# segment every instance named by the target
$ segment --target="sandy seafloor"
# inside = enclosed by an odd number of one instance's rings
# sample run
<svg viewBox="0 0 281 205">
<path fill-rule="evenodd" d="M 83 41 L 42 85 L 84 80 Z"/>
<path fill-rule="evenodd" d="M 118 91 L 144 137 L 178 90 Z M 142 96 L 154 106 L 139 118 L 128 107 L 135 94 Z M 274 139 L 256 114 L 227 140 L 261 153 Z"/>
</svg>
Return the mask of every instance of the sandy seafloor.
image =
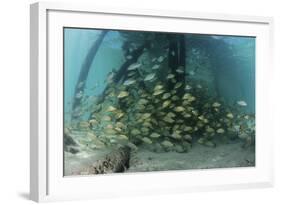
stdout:
<svg viewBox="0 0 281 205">
<path fill-rule="evenodd" d="M 220 168 L 243 167 L 248 167 L 255 166 L 255 152 L 254 147 L 242 148 L 242 141 L 236 141 L 228 144 L 224 143 L 219 144 L 214 148 L 201 145 L 197 143 L 194 143 L 191 150 L 187 153 L 165 152 L 157 153 L 141 148 L 136 151 L 131 152 L 130 167 L 124 172 L 134 172 L 157 171 L 180 170 L 199 169 Z M 106 153 L 88 152 L 83 153 L 73 154 L 65 154 L 65 176 L 70 175 L 78 170 L 85 170 L 95 161 Z M 80 174 L 87 175 L 87 172 Z"/>
<path fill-rule="evenodd" d="M 126 172 L 151 171 L 156 171 L 179 170 L 198 169 L 219 168 L 244 167 L 255 166 L 255 153 L 253 147 L 247 148 L 242 148 L 242 142 L 235 142 L 237 143 L 225 144 L 220 144 L 214 148 L 201 145 L 196 143 L 188 153 L 179 153 L 175 152 L 159 153 L 152 152 L 145 150 L 140 150 L 137 152 L 132 154 L 132 158 L 131 160 L 130 167 Z"/>
</svg>

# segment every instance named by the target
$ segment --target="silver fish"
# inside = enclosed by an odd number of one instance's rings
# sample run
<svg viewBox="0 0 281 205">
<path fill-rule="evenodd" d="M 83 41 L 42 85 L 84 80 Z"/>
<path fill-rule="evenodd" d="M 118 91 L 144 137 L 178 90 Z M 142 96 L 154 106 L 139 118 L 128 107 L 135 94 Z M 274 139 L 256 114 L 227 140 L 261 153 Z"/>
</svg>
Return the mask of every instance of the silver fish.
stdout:
<svg viewBox="0 0 281 205">
<path fill-rule="evenodd" d="M 159 56 L 157 60 L 159 63 L 163 62 L 164 58 L 165 57 L 161 56 L 160 57 Z"/>
<path fill-rule="evenodd" d="M 186 85 L 185 88 L 185 90 L 189 90 L 193 88 L 189 85 Z"/>
<path fill-rule="evenodd" d="M 127 80 L 122 84 L 127 86 L 129 85 L 133 85 L 132 84 L 136 83 L 136 80 L 132 79 L 129 79 Z"/>
<path fill-rule="evenodd" d="M 237 104 L 241 106 L 247 106 L 247 103 L 244 101 L 237 101 Z"/>
<path fill-rule="evenodd" d="M 83 80 L 82 83 L 81 81 L 78 85 L 78 88 L 82 88 L 84 84 Z"/>
<path fill-rule="evenodd" d="M 155 70 L 160 68 L 160 65 L 157 65 L 157 64 L 153 66 L 152 69 Z"/>
<path fill-rule="evenodd" d="M 175 75 L 173 74 L 168 74 L 167 77 L 167 79 L 171 79 L 175 77 Z"/>
<path fill-rule="evenodd" d="M 184 73 L 184 68 L 185 67 L 181 66 L 177 69 L 176 68 L 176 72 L 180 74 Z"/>
<path fill-rule="evenodd" d="M 75 97 L 79 99 L 83 97 L 83 92 L 81 91 L 78 93 L 77 93 Z"/>
<path fill-rule="evenodd" d="M 134 70 L 135 70 L 141 66 L 141 64 L 140 63 L 136 63 L 131 65 L 130 65 L 128 69 L 129 71 Z"/>
<path fill-rule="evenodd" d="M 155 73 L 150 73 L 152 74 L 147 75 L 144 80 L 145 81 L 150 81 L 154 79 L 155 77 Z"/>
</svg>

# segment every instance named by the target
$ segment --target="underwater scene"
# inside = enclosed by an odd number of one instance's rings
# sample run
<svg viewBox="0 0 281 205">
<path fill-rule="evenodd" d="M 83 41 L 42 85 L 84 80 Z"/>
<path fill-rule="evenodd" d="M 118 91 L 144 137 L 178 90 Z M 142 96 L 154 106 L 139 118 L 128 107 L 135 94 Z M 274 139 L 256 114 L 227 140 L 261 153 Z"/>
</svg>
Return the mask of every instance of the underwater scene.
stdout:
<svg viewBox="0 0 281 205">
<path fill-rule="evenodd" d="M 255 37 L 245 36 L 230 36 L 207 34 L 110 30 L 104 30 L 84 28 L 72 28 L 64 27 L 64 125 L 63 138 L 64 176 L 108 174 L 113 173 L 125 173 L 220 168 L 255 167 Z"/>
</svg>

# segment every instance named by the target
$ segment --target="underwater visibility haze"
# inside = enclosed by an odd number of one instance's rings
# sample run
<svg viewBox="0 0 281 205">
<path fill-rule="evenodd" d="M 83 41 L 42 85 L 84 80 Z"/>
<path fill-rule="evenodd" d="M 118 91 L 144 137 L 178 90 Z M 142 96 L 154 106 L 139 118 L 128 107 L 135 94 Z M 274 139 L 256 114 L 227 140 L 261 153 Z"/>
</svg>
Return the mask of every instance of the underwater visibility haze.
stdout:
<svg viewBox="0 0 281 205">
<path fill-rule="evenodd" d="M 226 168 L 255 166 L 255 37 L 172 33 L 137 31 L 106 30 L 75 28 L 64 28 L 64 164 L 64 175 L 89 175 L 128 172 L 161 171 L 218 168 Z"/>
</svg>

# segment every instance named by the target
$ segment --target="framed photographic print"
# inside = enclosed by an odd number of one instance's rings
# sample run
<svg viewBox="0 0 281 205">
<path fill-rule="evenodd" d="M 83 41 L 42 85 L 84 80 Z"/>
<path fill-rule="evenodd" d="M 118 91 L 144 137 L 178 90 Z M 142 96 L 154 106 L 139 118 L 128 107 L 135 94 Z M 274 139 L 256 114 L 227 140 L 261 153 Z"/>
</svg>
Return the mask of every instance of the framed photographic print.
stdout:
<svg viewBox="0 0 281 205">
<path fill-rule="evenodd" d="M 273 181 L 272 148 L 270 101 L 267 96 L 270 85 L 272 62 L 272 19 L 268 17 L 260 17 L 182 12 L 111 8 L 97 8 L 93 5 L 82 5 L 47 3 L 31 4 L 31 193 L 31 199 L 37 201 L 63 200 L 159 193 L 164 193 L 272 186 Z"/>
</svg>

